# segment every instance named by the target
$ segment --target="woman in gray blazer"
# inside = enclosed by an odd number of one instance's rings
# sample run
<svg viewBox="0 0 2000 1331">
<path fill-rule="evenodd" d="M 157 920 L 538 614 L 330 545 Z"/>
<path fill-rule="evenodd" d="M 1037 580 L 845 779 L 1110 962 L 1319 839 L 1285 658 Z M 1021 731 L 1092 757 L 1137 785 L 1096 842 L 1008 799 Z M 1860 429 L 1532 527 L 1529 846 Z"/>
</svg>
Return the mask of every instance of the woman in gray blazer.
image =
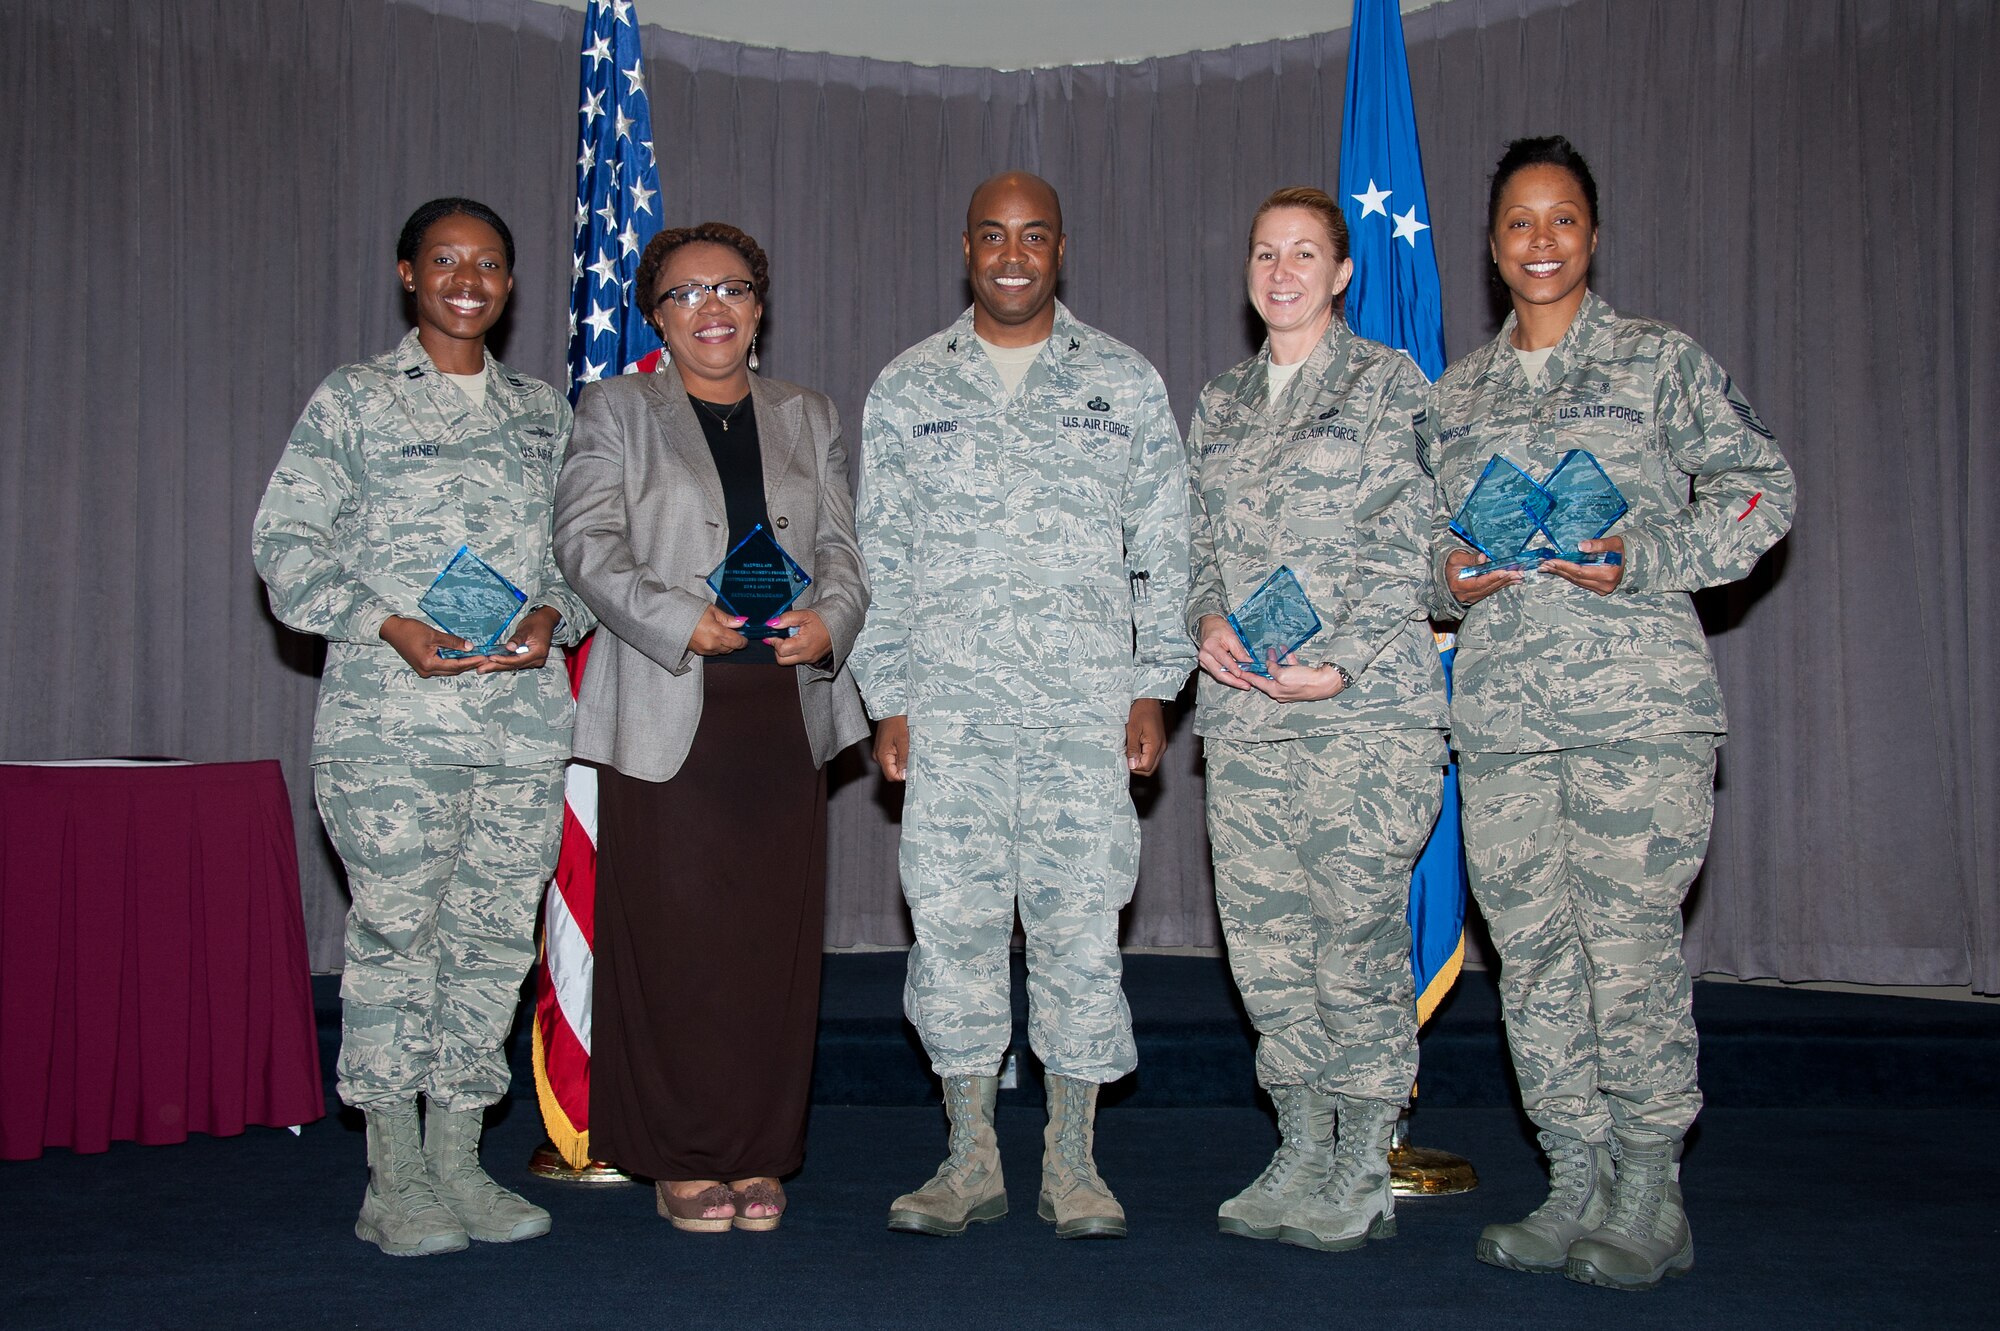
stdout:
<svg viewBox="0 0 2000 1331">
<path fill-rule="evenodd" d="M 600 768 L 591 1124 L 593 1154 L 656 1181 L 657 1209 L 680 1230 L 775 1229 L 786 1203 L 778 1179 L 800 1167 L 816 1024 L 824 897 L 826 760 L 868 732 L 858 693 L 844 665 L 867 606 L 845 452 L 834 405 L 822 394 L 752 374 L 769 264 L 758 243 L 733 226 L 715 222 L 663 231 L 646 248 L 633 288 L 667 347 L 655 371 L 593 382 L 578 398 L 574 439 L 557 488 L 554 545 L 557 564 L 602 625 L 580 688 L 574 754 Z M 751 622 L 718 599 L 707 579 L 729 555 L 762 547 L 770 537 L 811 579 L 788 610 Z"/>
</svg>

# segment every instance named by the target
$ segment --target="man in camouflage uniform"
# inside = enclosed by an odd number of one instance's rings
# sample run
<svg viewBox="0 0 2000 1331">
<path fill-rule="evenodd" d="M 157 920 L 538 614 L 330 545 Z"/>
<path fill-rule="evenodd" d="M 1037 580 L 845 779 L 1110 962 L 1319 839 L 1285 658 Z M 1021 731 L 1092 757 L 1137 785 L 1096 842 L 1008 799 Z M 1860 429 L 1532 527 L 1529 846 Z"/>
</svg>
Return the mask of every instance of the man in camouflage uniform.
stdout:
<svg viewBox="0 0 2000 1331">
<path fill-rule="evenodd" d="M 1193 661 L 1180 616 L 1187 589 L 1187 487 L 1182 445 L 1160 377 L 1138 353 L 1076 320 L 1054 298 L 1063 249 L 1059 201 L 1044 181 L 1015 173 L 986 182 L 972 197 L 964 246 L 975 306 L 955 323 L 896 358 L 880 375 L 866 403 L 858 529 L 870 580 L 871 608 L 850 662 L 878 727 L 876 754 L 890 780 L 909 779 L 899 864 L 915 931 L 904 1004 L 945 1087 L 952 1153 L 931 1183 L 892 1204 L 891 1229 L 946 1235 L 1006 1213 L 991 1119 L 998 1073 L 1011 1037 L 1007 950 L 1017 907 L 1028 939 L 1030 1043 L 1048 1073 L 1050 1106 L 1040 1211 L 1064 1237 L 1123 1236 L 1124 1213 L 1096 1173 L 1091 1153 L 1096 1090 L 1136 1066 L 1129 1010 L 1121 991 L 1116 919 L 1136 884 L 1138 831 L 1127 779 L 1155 770 L 1165 743 L 1161 703 L 1177 694 Z"/>
<path fill-rule="evenodd" d="M 272 478 L 255 521 L 254 557 L 276 616 L 290 627 L 329 640 L 311 751 L 317 802 L 349 883 L 338 1094 L 368 1114 L 374 1178 L 358 1232 L 396 1255 L 453 1250 L 471 1237 L 501 1242 L 547 1232 L 548 1214 L 475 1174 L 480 1112 L 506 1094 L 510 1075 L 502 1048 L 532 956 L 537 903 L 556 856 L 573 706 L 563 671 L 544 666 L 552 641 L 574 645 L 595 621 L 563 581 L 549 553 L 553 492 L 570 431 L 571 411 L 559 393 L 484 356 L 484 401 L 477 403 L 440 371 L 413 330 L 393 352 L 335 371 L 310 399 Z M 423 623 L 417 601 L 462 543 L 526 593 L 527 614 L 492 658 L 439 659 L 436 648 L 470 646 Z M 429 1102 L 423 1145 L 433 1200 L 426 1199 L 424 1161 L 408 1161 L 419 1094 Z"/>
<path fill-rule="evenodd" d="M 1425 380 L 1406 355 L 1351 333 L 1335 304 L 1326 330 L 1283 388 L 1273 390 L 1271 345 L 1208 384 L 1188 435 L 1195 468 L 1193 587 L 1187 618 L 1202 651 L 1197 732 L 1205 738 L 1208 814 L 1218 906 L 1236 981 L 1259 1038 L 1256 1075 L 1277 1106 L 1283 1142 L 1268 1168 L 1217 1213 L 1222 1231 L 1332 1251 L 1395 1232 L 1386 1153 L 1398 1114 L 1408 1104 L 1417 1066 L 1416 1007 L 1407 916 L 1411 870 L 1439 814 L 1447 752 L 1442 667 L 1423 611 L 1434 486 L 1417 461 L 1410 421 L 1422 409 Z M 1267 681 L 1247 670 L 1248 653 L 1226 619 L 1280 564 L 1292 568 L 1324 628 Z"/>
<path fill-rule="evenodd" d="M 1589 292 L 1534 382 L 1510 342 L 1518 317 L 1511 314 L 1497 339 L 1454 365 L 1436 385 L 1418 436 L 1442 492 L 1434 524 L 1432 609 L 1442 618 L 1460 618 L 1452 708 L 1471 887 L 1500 952 L 1503 1016 L 1525 1107 L 1551 1159 L 1552 1195 L 1527 1221 L 1486 1227 L 1478 1256 L 1514 1270 L 1567 1271 L 1575 1279 L 1645 1288 L 1693 1263 L 1677 1185 L 1679 1146 L 1700 1107 L 1690 980 L 1681 953 L 1681 901 L 1703 862 L 1710 827 L 1715 754 L 1727 727 L 1719 686 L 1691 592 L 1741 578 L 1790 527 L 1795 481 L 1773 438 L 1719 365 L 1680 331 L 1620 314 Z M 1474 591 L 1456 573 L 1475 558 L 1447 525 L 1495 454 L 1542 478 L 1569 449 L 1588 449 L 1631 505 L 1604 541 L 1585 542 L 1585 550 L 1622 549 L 1623 566 L 1578 571 L 1599 577 L 1602 593 L 1550 572 L 1481 576 Z M 1605 1240 L 1651 1254 L 1630 1261 L 1607 1254 Z"/>
</svg>

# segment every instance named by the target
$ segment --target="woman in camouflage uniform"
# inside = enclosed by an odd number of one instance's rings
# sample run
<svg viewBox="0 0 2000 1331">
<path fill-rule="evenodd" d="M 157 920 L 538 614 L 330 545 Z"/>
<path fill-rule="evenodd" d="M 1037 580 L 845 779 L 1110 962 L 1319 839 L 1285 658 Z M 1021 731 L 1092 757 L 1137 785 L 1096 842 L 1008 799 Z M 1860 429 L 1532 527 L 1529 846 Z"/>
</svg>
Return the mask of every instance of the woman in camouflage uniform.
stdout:
<svg viewBox="0 0 2000 1331">
<path fill-rule="evenodd" d="M 311 398 L 272 477 L 255 522 L 253 555 L 275 615 L 290 627 L 328 639 L 311 755 L 318 808 L 346 870 L 349 894 L 338 1093 L 366 1114 L 371 1177 L 355 1232 L 395 1256 L 463 1250 L 469 1238 L 506 1243 L 548 1232 L 549 1213 L 496 1185 L 477 1165 L 482 1112 L 506 1093 L 510 1077 L 503 1046 L 532 957 L 536 908 L 556 855 L 573 707 L 563 671 L 545 668 L 554 642 L 574 645 L 595 622 L 558 572 L 550 553 L 552 500 L 572 421 L 562 394 L 495 361 L 485 344 L 512 290 L 513 240 L 497 214 L 473 200 L 446 197 L 421 206 L 404 225 L 395 254 L 417 325 L 393 351 L 335 371 Z M 492 655 L 442 656 L 474 645 L 427 624 L 417 600 L 463 544 L 526 593 L 526 612 Z M 417 1097 L 428 1101 L 420 1130 Z"/>
<path fill-rule="evenodd" d="M 1590 169 L 1564 138 L 1519 139 L 1503 155 L 1490 187 L 1490 251 L 1513 308 L 1497 339 L 1453 365 L 1436 385 L 1418 435 L 1441 488 L 1433 540 L 1434 612 L 1460 619 L 1452 708 L 1471 887 L 1502 957 L 1502 1006 L 1522 1099 L 1552 1163 L 1549 1198 L 1522 1222 L 1487 1226 L 1476 1251 L 1487 1263 L 1622 1288 L 1650 1288 L 1693 1265 L 1678 1181 L 1680 1144 L 1700 1105 L 1689 977 L 1681 954 L 1681 900 L 1700 867 L 1709 835 L 1716 750 L 1726 729 L 1721 695 L 1691 592 L 1743 577 L 1789 527 L 1795 482 L 1771 435 L 1719 366 L 1683 333 L 1654 321 L 1621 316 L 1587 288 L 1600 214 Z M 1576 449 L 1591 453 L 1630 505 L 1608 534 L 1579 548 L 1622 561 L 1590 564 L 1550 558 L 1536 572 L 1475 570 L 1487 561 L 1449 533 L 1447 524 L 1495 455 L 1540 478 Z"/>
<path fill-rule="evenodd" d="M 1189 433 L 1194 475 L 1193 590 L 1188 617 L 1202 669 L 1196 727 L 1206 745 L 1208 813 L 1218 905 L 1236 981 L 1259 1035 L 1257 1077 L 1276 1103 L 1283 1141 L 1268 1168 L 1218 1212 L 1222 1231 L 1327 1250 L 1349 1249 L 1395 1233 L 1387 1160 L 1390 1133 L 1410 1094 L 1416 1066 L 1415 1003 L 1407 914 L 1410 873 L 1441 808 L 1445 710 L 1441 664 L 1421 608 L 1427 582 L 1432 483 L 1418 464 L 1411 419 L 1423 407 L 1424 377 L 1406 355 L 1352 334 L 1340 313 L 1351 271 L 1344 218 L 1332 200 L 1316 188 L 1277 191 L 1254 218 L 1246 273 L 1249 298 L 1268 328 L 1266 348 L 1206 386 Z M 1268 662 L 1262 675 L 1226 617 L 1281 564 L 1292 569 L 1325 625 L 1292 662 Z"/>
</svg>

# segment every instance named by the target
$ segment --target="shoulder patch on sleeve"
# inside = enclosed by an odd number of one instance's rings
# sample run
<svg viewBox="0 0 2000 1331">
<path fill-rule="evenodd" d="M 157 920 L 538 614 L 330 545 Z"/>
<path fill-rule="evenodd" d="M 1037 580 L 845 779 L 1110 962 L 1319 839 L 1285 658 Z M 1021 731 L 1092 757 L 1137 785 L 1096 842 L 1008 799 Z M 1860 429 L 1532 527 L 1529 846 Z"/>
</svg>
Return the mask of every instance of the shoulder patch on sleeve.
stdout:
<svg viewBox="0 0 2000 1331">
<path fill-rule="evenodd" d="M 1414 437 L 1416 457 L 1420 467 L 1429 478 L 1436 479 L 1432 454 L 1432 445 L 1430 424 L 1428 418 L 1428 408 L 1417 412 L 1412 418 L 1412 430 Z"/>
<path fill-rule="evenodd" d="M 1732 379 L 1725 376 L 1724 391 L 1728 404 L 1746 427 L 1766 440 L 1774 440 L 1774 435 L 1764 424 L 1744 397 L 1736 388 Z"/>
</svg>

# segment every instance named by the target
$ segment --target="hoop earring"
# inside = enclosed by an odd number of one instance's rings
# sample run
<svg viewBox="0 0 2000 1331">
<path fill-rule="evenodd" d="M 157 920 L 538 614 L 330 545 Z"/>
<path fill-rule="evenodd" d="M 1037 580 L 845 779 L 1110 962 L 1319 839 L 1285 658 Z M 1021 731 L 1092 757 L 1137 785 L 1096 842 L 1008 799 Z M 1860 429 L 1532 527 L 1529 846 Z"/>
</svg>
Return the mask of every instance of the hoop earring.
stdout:
<svg viewBox="0 0 2000 1331">
<path fill-rule="evenodd" d="M 759 359 L 756 348 L 757 335 L 753 334 L 747 359 L 747 367 L 753 371 L 759 369 Z"/>
</svg>

